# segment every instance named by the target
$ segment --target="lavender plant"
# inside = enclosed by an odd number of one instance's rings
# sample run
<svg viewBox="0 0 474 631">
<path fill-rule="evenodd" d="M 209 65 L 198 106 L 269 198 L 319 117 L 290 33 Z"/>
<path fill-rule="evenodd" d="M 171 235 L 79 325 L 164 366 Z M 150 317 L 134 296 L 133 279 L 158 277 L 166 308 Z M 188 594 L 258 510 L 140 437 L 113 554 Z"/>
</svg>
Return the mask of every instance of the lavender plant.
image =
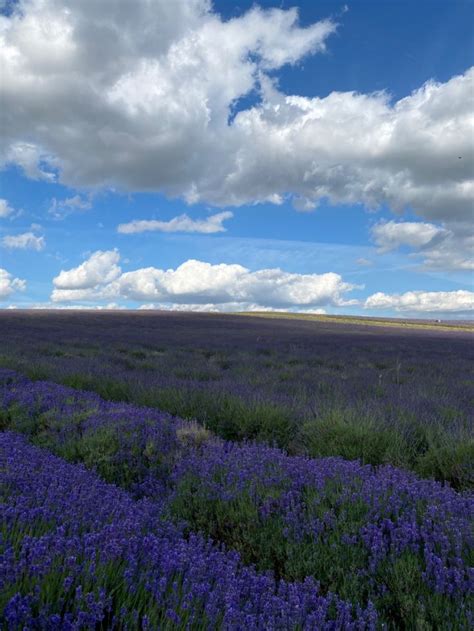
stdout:
<svg viewBox="0 0 474 631">
<path fill-rule="evenodd" d="M 48 379 L 99 393 L 102 398 L 156 408 L 187 419 L 195 419 L 226 440 L 255 439 L 282 447 L 291 453 L 315 456 L 339 455 L 372 464 L 389 463 L 414 470 L 423 476 L 444 480 L 459 489 L 473 487 L 474 435 L 472 419 L 473 348 L 469 328 L 438 330 L 364 326 L 345 323 L 319 322 L 202 314 L 99 314 L 59 313 L 51 314 L 5 313 L 0 315 L 0 365 L 14 367 L 35 378 Z"/>
<path fill-rule="evenodd" d="M 376 610 L 379 624 L 392 628 L 438 628 L 467 629 L 472 621 L 472 598 L 474 586 L 473 534 L 474 498 L 470 493 L 460 494 L 439 483 L 421 480 L 412 474 L 388 465 L 377 469 L 337 458 L 313 459 L 287 456 L 284 452 L 257 444 L 237 445 L 220 440 L 195 425 L 152 409 L 108 402 L 93 394 L 46 382 L 33 382 L 10 371 L 0 372 L 0 405 L 3 427 L 24 432 L 32 442 L 45 446 L 69 460 L 95 469 L 103 478 L 126 489 L 131 497 L 153 507 L 154 526 L 143 525 L 143 532 L 165 527 L 194 542 L 197 532 L 236 551 L 247 567 L 255 566 L 278 590 L 287 588 L 288 582 L 318 587 L 320 596 L 334 594 L 348 605 L 329 606 L 328 615 L 334 617 L 341 606 L 351 612 Z M 293 628 L 288 617 L 285 625 L 264 628 Z M 315 628 L 305 618 L 301 628 Z M 143 568 L 136 566 L 137 581 Z M 35 497 L 43 497 L 41 489 Z"/>
<path fill-rule="evenodd" d="M 376 629 L 377 617 L 373 607 L 357 608 L 333 595 L 320 593 L 317 583 L 310 579 L 300 583 L 277 582 L 270 576 L 242 566 L 237 554 L 220 549 L 202 537 L 194 535 L 184 539 L 178 528 L 161 520 L 159 504 L 147 501 L 136 502 L 116 486 L 107 484 L 80 465 L 71 465 L 41 449 L 27 445 L 24 439 L 12 432 L 0 433 L 1 505 L 0 625 L 6 629 L 76 630 L 119 629 L 299 629 Z"/>
</svg>

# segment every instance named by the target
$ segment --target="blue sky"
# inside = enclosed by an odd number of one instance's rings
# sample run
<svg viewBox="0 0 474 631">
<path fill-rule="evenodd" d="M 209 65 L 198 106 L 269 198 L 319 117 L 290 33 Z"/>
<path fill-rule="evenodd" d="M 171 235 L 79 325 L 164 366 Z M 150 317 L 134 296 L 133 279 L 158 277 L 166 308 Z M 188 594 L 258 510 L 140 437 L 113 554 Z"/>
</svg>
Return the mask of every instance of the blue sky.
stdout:
<svg viewBox="0 0 474 631">
<path fill-rule="evenodd" d="M 193 0 L 134 4 L 118 3 L 109 12 L 87 2 L 29 2 L 4 5 L 2 54 L 4 119 L 0 203 L 0 307 L 112 307 L 223 310 L 269 309 L 409 317 L 466 318 L 473 308 L 472 263 L 473 142 L 472 116 L 474 3 L 470 0 L 408 2 L 391 0 L 347 2 L 311 1 L 243 2 Z"/>
</svg>

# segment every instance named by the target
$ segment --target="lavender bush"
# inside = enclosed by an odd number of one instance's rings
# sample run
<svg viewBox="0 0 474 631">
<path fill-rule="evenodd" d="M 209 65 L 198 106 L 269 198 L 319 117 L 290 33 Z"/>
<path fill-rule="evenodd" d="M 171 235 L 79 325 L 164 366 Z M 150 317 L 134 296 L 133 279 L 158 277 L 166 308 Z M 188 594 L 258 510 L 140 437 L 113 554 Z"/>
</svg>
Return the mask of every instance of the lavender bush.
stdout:
<svg viewBox="0 0 474 631">
<path fill-rule="evenodd" d="M 105 483 L 81 466 L 68 464 L 45 451 L 28 445 L 16 433 L 0 433 L 1 507 L 0 622 L 5 629 L 83 630 L 110 629 L 339 629 L 375 629 L 377 616 L 373 608 L 355 608 L 331 594 L 322 595 L 316 582 L 310 579 L 300 583 L 275 582 L 271 575 L 258 573 L 241 565 L 237 554 L 223 551 L 200 536 L 183 537 L 178 529 L 160 519 L 159 509 L 153 501 L 134 502 L 123 490 Z"/>
<path fill-rule="evenodd" d="M 295 608 L 279 618 L 270 605 L 262 604 L 272 617 L 265 620 L 251 608 L 251 618 L 231 618 L 221 600 L 215 607 L 222 617 L 203 624 L 203 628 L 324 628 L 316 623 L 311 608 L 292 596 L 293 590 L 327 600 L 313 606 L 326 614 L 329 628 L 349 628 L 355 615 L 361 628 L 375 624 L 389 628 L 427 628 L 468 629 L 472 621 L 474 499 L 471 493 L 459 494 L 452 489 L 389 466 L 376 468 L 336 458 L 313 459 L 287 456 L 283 451 L 255 444 L 237 445 L 214 438 L 194 425 L 155 410 L 108 402 L 93 394 L 46 382 L 33 382 L 10 371 L 1 372 L 0 408 L 3 428 L 24 432 L 30 439 L 71 461 L 95 468 L 102 477 L 128 490 L 128 494 L 106 485 L 100 486 L 124 497 L 145 520 L 137 528 L 145 536 L 164 533 L 212 552 L 212 545 L 203 543 L 210 537 L 235 552 L 219 553 L 233 560 L 232 573 L 242 560 L 241 576 L 254 576 L 265 585 L 265 593 L 288 599 Z M 135 581 L 145 581 L 143 606 L 134 615 L 126 587 L 116 587 L 118 602 L 125 602 L 124 620 L 130 621 L 141 612 L 153 612 L 152 625 L 165 625 L 162 611 L 149 600 L 147 565 L 142 559 L 134 565 Z M 45 491 L 40 485 L 26 484 L 41 537 L 57 522 L 41 513 Z M 22 588 L 15 578 L 9 596 L 22 604 L 36 593 L 28 577 Z M 81 531 L 81 518 L 74 522 L 74 504 L 57 512 Z M 253 598 L 251 579 L 244 578 L 246 598 Z M 199 600 L 193 615 L 205 621 L 203 606 Z M 52 603 L 61 599 L 62 583 L 57 581 Z M 128 571 L 121 560 L 111 571 L 113 575 Z M 100 525 L 107 512 L 107 501 L 95 517 Z M 9 525 L 6 538 L 24 539 Z M 37 465 L 23 468 L 23 475 L 34 477 Z M 59 488 L 64 503 L 77 496 Z M 217 589 L 211 579 L 205 581 L 204 593 Z M 168 621 L 172 628 L 179 628 L 183 615 L 177 604 L 180 622 Z M 48 555 L 55 547 L 50 541 L 43 548 Z M 8 552 L 12 568 L 20 562 Z M 235 589 L 224 582 L 222 598 L 226 600 L 225 589 Z M 101 584 L 106 594 L 109 588 L 106 578 Z M 45 460 L 47 454 L 28 448 Z M 25 444 L 8 432 L 9 440 Z M 235 615 L 247 609 L 241 602 Z M 8 482 L 6 496 L 10 498 L 12 486 Z M 35 583 L 42 593 L 43 578 Z M 36 603 L 33 616 L 42 615 Z M 73 620 L 78 606 L 71 603 Z M 77 470 L 86 477 L 86 471 L 77 465 Z M 55 468 L 62 461 L 52 458 Z M 21 456 L 15 456 L 13 463 L 21 462 Z M 129 523 L 118 515 L 117 522 Z M 26 512 L 25 523 L 32 518 Z"/>
</svg>

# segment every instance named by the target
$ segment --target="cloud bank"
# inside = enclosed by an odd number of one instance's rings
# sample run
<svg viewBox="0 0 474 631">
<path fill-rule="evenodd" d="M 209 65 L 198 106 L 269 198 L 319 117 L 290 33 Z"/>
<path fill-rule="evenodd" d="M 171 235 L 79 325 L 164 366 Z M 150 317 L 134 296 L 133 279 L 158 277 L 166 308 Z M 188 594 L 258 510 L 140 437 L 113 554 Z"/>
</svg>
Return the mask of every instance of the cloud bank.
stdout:
<svg viewBox="0 0 474 631">
<path fill-rule="evenodd" d="M 431 292 L 423 291 L 411 291 L 400 294 L 387 294 L 380 292 L 374 294 L 367 298 L 364 307 L 367 309 L 377 309 L 394 310 L 398 312 L 419 314 L 420 313 L 459 313 L 472 314 L 474 307 L 474 292 L 465 290 L 460 290 L 456 291 L 435 291 Z"/>
<path fill-rule="evenodd" d="M 452 291 L 410 291 L 400 294 L 374 293 L 364 301 L 348 298 L 347 293 L 363 287 L 345 282 L 340 275 L 332 272 L 321 274 L 299 274 L 286 272 L 278 268 L 252 271 L 238 264 L 212 264 L 191 259 L 186 261 L 175 269 L 143 268 L 123 273 L 120 264 L 120 253 L 116 250 L 94 252 L 81 265 L 61 272 L 53 280 L 54 288 L 50 298 L 54 305 L 67 305 L 116 301 L 119 307 L 120 301 L 135 302 L 141 310 L 148 308 L 201 311 L 232 311 L 277 310 L 325 313 L 325 307 L 340 307 L 360 305 L 366 310 L 380 310 L 400 312 L 404 314 L 471 314 L 474 307 L 474 292 L 464 290 Z"/>
<path fill-rule="evenodd" d="M 345 298 L 346 293 L 357 287 L 345 281 L 336 273 L 314 274 L 297 274 L 285 272 L 280 269 L 268 269 L 252 271 L 238 264 L 221 264 L 215 265 L 190 259 L 175 269 L 164 270 L 153 267 L 144 268 L 124 273 L 119 266 L 119 253 L 115 251 L 96 251 L 83 263 L 77 267 L 60 273 L 53 281 L 54 287 L 51 298 L 54 303 L 71 302 L 123 300 L 138 302 L 193 306 L 197 305 L 227 308 L 234 306 L 237 311 L 257 305 L 266 308 L 280 308 L 305 307 L 312 309 L 328 305 L 341 306 L 355 303 Z"/>
</svg>

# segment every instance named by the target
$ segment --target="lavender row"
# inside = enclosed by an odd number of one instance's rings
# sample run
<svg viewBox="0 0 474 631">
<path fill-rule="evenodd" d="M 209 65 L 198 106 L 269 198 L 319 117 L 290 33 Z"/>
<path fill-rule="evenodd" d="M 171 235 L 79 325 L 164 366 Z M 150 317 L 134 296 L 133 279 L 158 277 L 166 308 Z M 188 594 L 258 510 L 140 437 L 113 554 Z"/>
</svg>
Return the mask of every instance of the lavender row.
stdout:
<svg viewBox="0 0 474 631">
<path fill-rule="evenodd" d="M 300 457 L 289 457 L 280 451 L 259 445 L 233 445 L 228 443 L 211 445 L 177 464 L 173 473 L 175 486 L 169 504 L 175 514 L 186 521 L 190 530 L 199 529 L 237 549 L 246 563 L 255 563 L 260 570 L 269 569 L 288 580 L 299 580 L 308 575 L 315 576 L 325 590 L 334 590 L 342 597 L 361 604 L 370 598 L 384 621 L 396 628 L 415 628 L 423 623 L 428 628 L 468 628 L 473 619 L 474 571 L 474 498 L 472 494 L 460 494 L 438 483 L 418 479 L 414 474 L 387 465 L 378 469 L 337 458 L 313 460 Z"/>
<path fill-rule="evenodd" d="M 472 566 L 474 497 L 468 494 L 461 495 L 437 483 L 417 479 L 414 475 L 389 466 L 377 469 L 337 458 L 313 459 L 286 456 L 283 452 L 260 445 L 236 445 L 219 441 L 196 426 L 157 411 L 103 401 L 98 396 L 43 382 L 32 382 L 4 370 L 0 400 L 5 422 L 69 459 L 96 466 L 102 476 L 130 490 L 137 497 L 150 497 L 166 516 L 184 525 L 188 533 L 200 531 L 238 551 L 244 561 L 283 579 L 303 581 L 309 575 L 319 582 L 323 592 L 336 592 L 340 597 L 365 606 L 373 601 L 383 621 L 397 620 L 401 626 L 420 623 L 435 626 L 442 621 L 445 628 L 468 628 L 474 577 Z"/>
<path fill-rule="evenodd" d="M 469 331 L 434 331 L 352 325 L 340 323 L 203 314 L 87 314 L 69 313 L 37 315 L 4 313 L 1 317 L 2 333 L 0 362 L 35 377 L 94 391 L 111 400 L 126 400 L 174 413 L 183 418 L 196 418 L 225 440 L 260 439 L 295 453 L 319 457 L 337 455 L 371 464 L 389 463 L 411 469 L 423 476 L 448 481 L 459 489 L 473 487 L 474 479 L 469 476 L 469 463 L 474 460 L 472 377 L 473 373 L 473 349 Z"/>
<path fill-rule="evenodd" d="M 1 513 L 2 527 L 0 577 L 2 612 L 0 616 L 2 628 L 11 629 L 219 629 L 375 629 L 377 617 L 372 607 L 355 612 L 352 606 L 332 595 L 322 596 L 316 582 L 310 579 L 300 583 L 277 582 L 269 575 L 256 573 L 252 568 L 242 567 L 237 554 L 221 550 L 201 536 L 183 538 L 179 529 L 160 520 L 155 503 L 147 501 L 134 502 L 127 493 L 102 481 L 82 466 L 68 464 L 46 451 L 27 444 L 18 434 L 0 433 Z"/>
</svg>

